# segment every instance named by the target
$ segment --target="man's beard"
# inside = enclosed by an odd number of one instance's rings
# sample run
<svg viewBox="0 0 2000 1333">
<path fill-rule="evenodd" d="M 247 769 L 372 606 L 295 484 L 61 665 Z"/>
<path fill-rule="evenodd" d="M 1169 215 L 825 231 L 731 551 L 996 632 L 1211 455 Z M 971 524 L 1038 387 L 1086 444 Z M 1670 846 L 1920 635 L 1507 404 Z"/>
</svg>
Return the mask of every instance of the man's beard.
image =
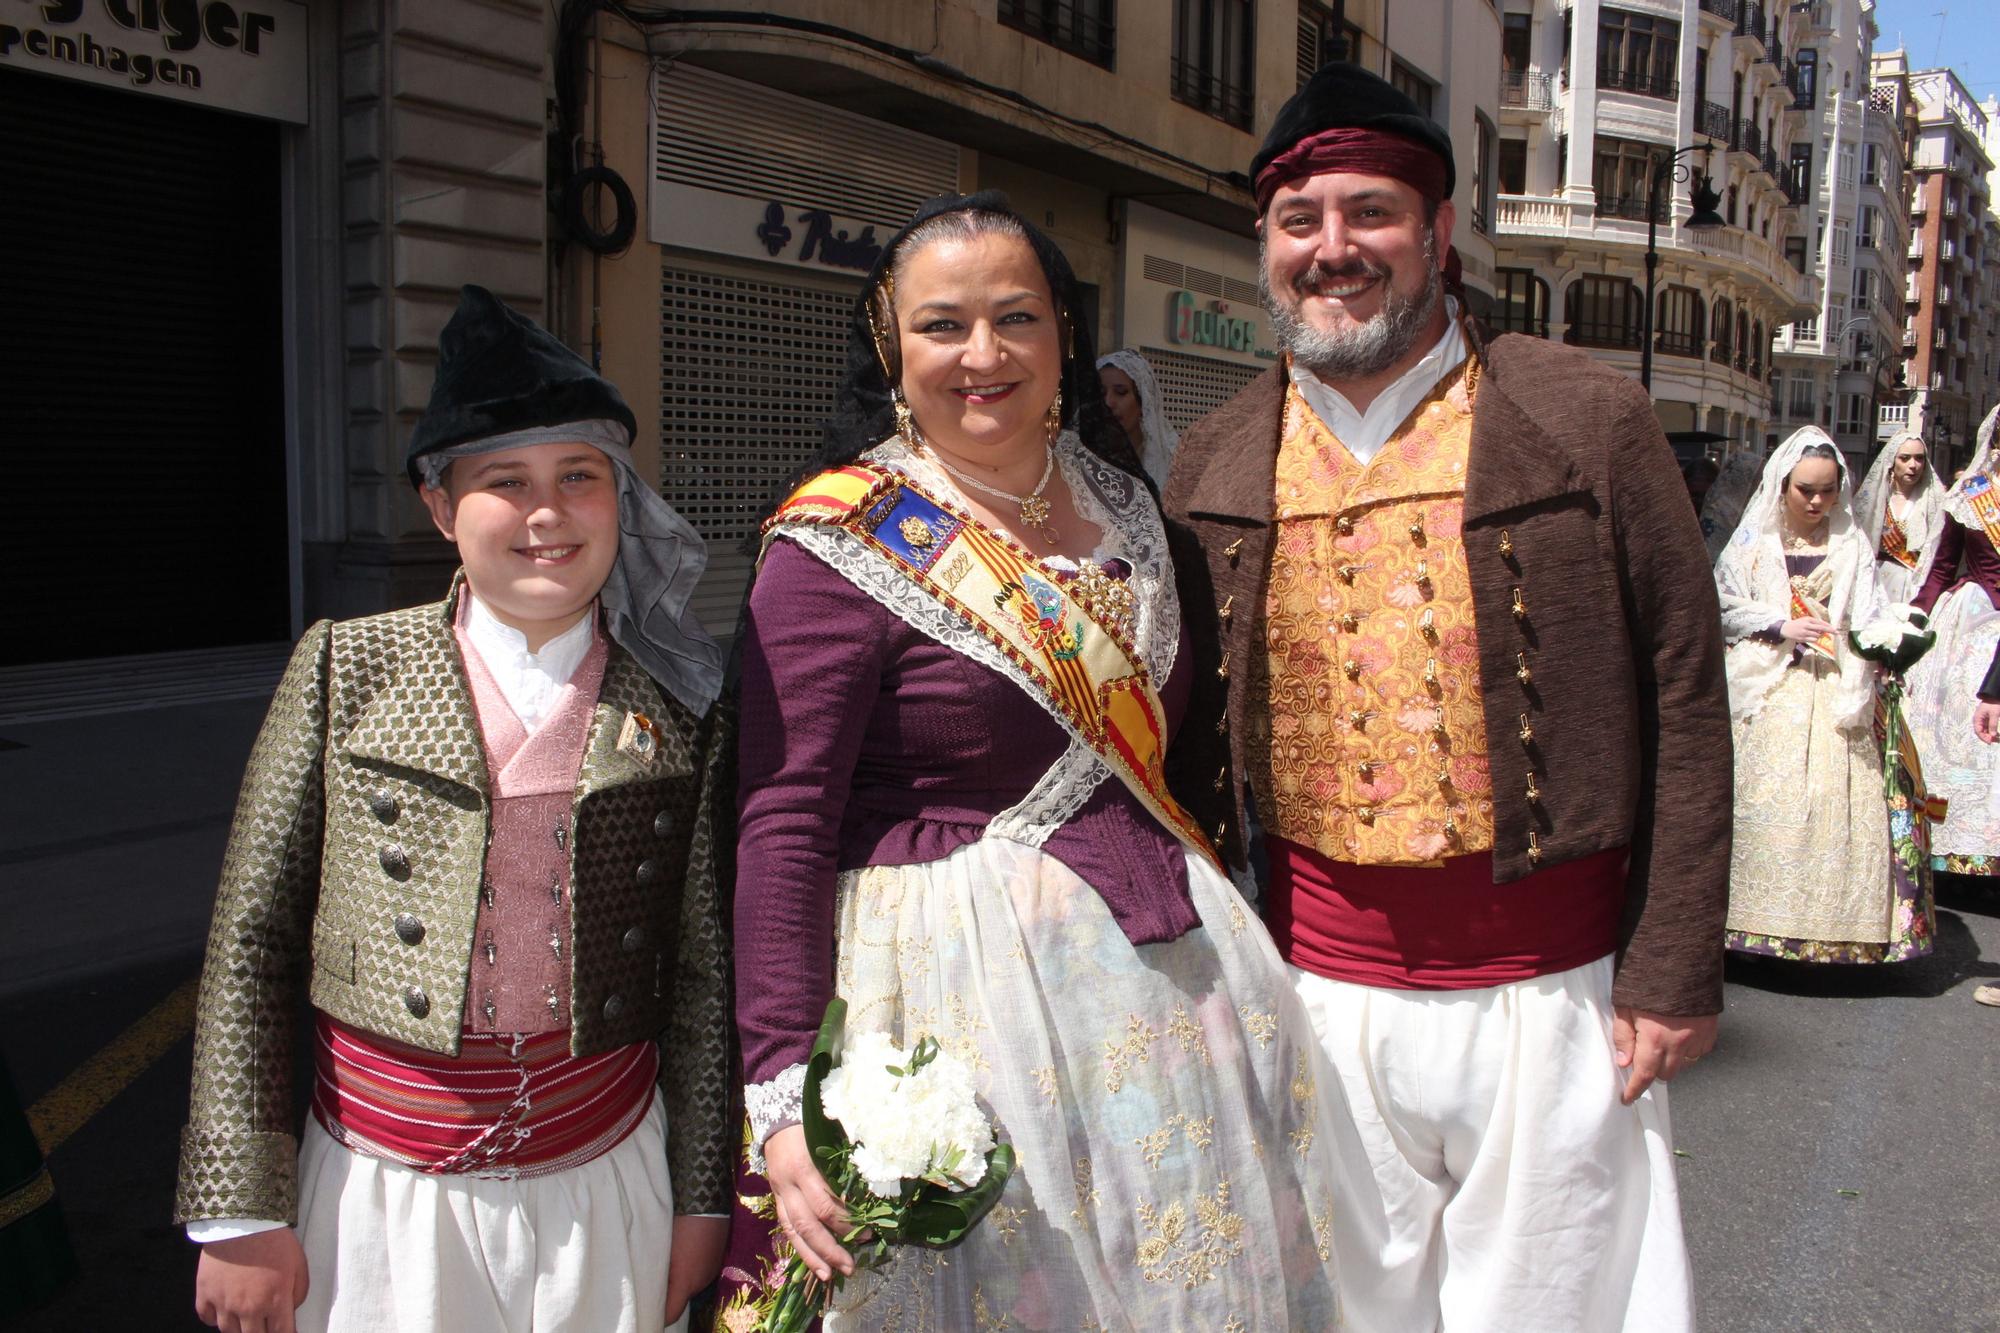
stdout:
<svg viewBox="0 0 2000 1333">
<path fill-rule="evenodd" d="M 1416 347 L 1442 302 L 1442 281 L 1437 264 L 1437 242 L 1434 228 L 1426 237 L 1424 252 L 1427 281 L 1417 294 L 1406 298 L 1394 290 L 1389 269 L 1363 257 L 1335 271 L 1316 262 L 1292 281 L 1293 295 L 1302 298 L 1317 284 L 1339 278 L 1369 277 L 1382 282 L 1382 308 L 1375 316 L 1356 326 L 1329 331 L 1309 323 L 1295 306 L 1278 301 L 1270 285 L 1267 251 L 1260 244 L 1259 291 L 1279 342 L 1296 363 L 1325 378 L 1337 379 L 1369 377 L 1389 369 Z"/>
</svg>

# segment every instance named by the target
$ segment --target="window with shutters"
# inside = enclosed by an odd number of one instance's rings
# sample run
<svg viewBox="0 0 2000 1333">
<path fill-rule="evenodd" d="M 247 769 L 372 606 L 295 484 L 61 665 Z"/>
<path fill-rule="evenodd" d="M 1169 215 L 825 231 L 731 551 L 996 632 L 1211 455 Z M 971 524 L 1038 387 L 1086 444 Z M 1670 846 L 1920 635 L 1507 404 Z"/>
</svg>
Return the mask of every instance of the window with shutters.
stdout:
<svg viewBox="0 0 2000 1333">
<path fill-rule="evenodd" d="M 999 0 L 998 19 L 1003 25 L 1025 33 L 1080 58 L 1106 68 L 1113 68 L 1115 48 L 1115 0 Z"/>
<path fill-rule="evenodd" d="M 1342 53 L 1336 56 L 1333 35 L 1336 26 L 1332 9 L 1313 0 L 1300 0 L 1297 21 L 1297 83 L 1302 87 L 1321 66 L 1337 58 L 1362 64 L 1364 34 L 1360 27 L 1350 22 L 1338 24 Z"/>
<path fill-rule="evenodd" d="M 1606 7 L 1599 12 L 1598 84 L 1601 89 L 1622 91 L 1669 99 L 1678 98 L 1680 22 L 1646 14 Z"/>
<path fill-rule="evenodd" d="M 1390 83 L 1413 101 L 1421 114 L 1428 118 L 1435 118 L 1435 105 L 1436 83 L 1399 59 L 1392 63 Z"/>
<path fill-rule="evenodd" d="M 1631 280 L 1603 275 L 1590 275 L 1576 279 L 1566 292 L 1566 342 L 1583 346 L 1638 349 L 1641 343 L 1642 310 L 1639 293 Z"/>
<path fill-rule="evenodd" d="M 1471 224 L 1474 232 L 1489 235 L 1494 217 L 1494 155 L 1498 136 L 1494 126 L 1483 113 L 1475 111 L 1475 151 L 1472 166 L 1472 207 Z"/>
<path fill-rule="evenodd" d="M 1596 136 L 1593 166 L 1593 183 L 1597 196 L 1597 215 L 1645 221 L 1648 207 L 1652 165 L 1658 156 L 1673 151 L 1668 146 L 1600 134 Z M 1663 191 L 1656 220 L 1666 222 L 1667 200 Z"/>
<path fill-rule="evenodd" d="M 1711 358 L 1715 363 L 1727 366 L 1732 360 L 1734 347 L 1733 322 L 1734 311 L 1731 301 L 1726 298 L 1718 298 L 1714 304 L 1711 332 Z"/>
<path fill-rule="evenodd" d="M 1685 356 L 1699 356 L 1705 329 L 1705 308 L 1701 297 L 1693 288 L 1671 284 L 1659 294 L 1656 307 L 1656 350 L 1663 353 Z"/>
<path fill-rule="evenodd" d="M 1254 107 L 1254 10 L 1248 0 L 1175 0 L 1171 78 L 1172 97 L 1240 129 L 1250 129 Z"/>
<path fill-rule="evenodd" d="M 1795 375 L 1791 382 L 1791 393 L 1788 414 L 1792 419 L 1811 422 L 1816 416 L 1817 384 L 1810 372 L 1801 372 Z"/>
<path fill-rule="evenodd" d="M 1498 148 L 1497 169 L 1499 193 L 1507 194 L 1525 194 L 1527 190 L 1527 141 L 1523 139 L 1502 139 Z"/>
<path fill-rule="evenodd" d="M 1486 322 L 1495 333 L 1512 332 L 1548 338 L 1549 300 L 1549 284 L 1526 268 L 1497 268 L 1494 275 L 1495 302 Z"/>
</svg>

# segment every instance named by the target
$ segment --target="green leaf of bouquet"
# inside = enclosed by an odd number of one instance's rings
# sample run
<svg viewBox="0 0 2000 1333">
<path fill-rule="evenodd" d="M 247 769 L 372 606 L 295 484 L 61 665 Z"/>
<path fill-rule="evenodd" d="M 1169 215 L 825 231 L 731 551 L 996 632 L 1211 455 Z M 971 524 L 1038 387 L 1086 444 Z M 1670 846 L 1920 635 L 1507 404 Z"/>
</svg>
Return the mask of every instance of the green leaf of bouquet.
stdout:
<svg viewBox="0 0 2000 1333">
<path fill-rule="evenodd" d="M 906 1209 L 901 1232 L 907 1241 L 933 1248 L 947 1248 L 957 1245 L 999 1200 L 1015 1167 L 1015 1153 L 1011 1144 L 1000 1143 L 987 1156 L 987 1173 L 977 1186 L 958 1193 L 929 1193 Z"/>
<path fill-rule="evenodd" d="M 837 997 L 829 1001 L 819 1032 L 808 1059 L 801 1104 L 801 1119 L 811 1157 L 823 1167 L 848 1146 L 848 1138 L 838 1122 L 825 1115 L 820 1096 L 820 1088 L 825 1078 L 838 1063 L 843 1038 L 846 1007 L 844 1000 Z"/>
</svg>

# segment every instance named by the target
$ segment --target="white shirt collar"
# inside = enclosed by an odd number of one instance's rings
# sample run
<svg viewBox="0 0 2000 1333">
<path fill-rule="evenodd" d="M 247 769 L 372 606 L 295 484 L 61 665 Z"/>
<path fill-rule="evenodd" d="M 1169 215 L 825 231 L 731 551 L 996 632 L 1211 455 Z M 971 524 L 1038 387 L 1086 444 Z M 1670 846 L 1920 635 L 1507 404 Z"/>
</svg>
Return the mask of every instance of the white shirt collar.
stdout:
<svg viewBox="0 0 2000 1333">
<path fill-rule="evenodd" d="M 1368 463 L 1415 407 L 1464 361 L 1468 353 L 1456 299 L 1446 296 L 1447 329 L 1428 353 L 1417 363 L 1374 398 L 1366 412 L 1358 412 L 1344 395 L 1309 370 L 1288 359 L 1289 375 L 1312 411 L 1360 463 Z"/>
<path fill-rule="evenodd" d="M 524 633 L 498 619 L 469 589 L 466 634 L 506 699 L 524 725 L 531 733 L 553 708 L 556 698 L 588 653 L 595 639 L 595 606 L 576 625 L 547 641 L 539 653 L 530 653 Z"/>
</svg>

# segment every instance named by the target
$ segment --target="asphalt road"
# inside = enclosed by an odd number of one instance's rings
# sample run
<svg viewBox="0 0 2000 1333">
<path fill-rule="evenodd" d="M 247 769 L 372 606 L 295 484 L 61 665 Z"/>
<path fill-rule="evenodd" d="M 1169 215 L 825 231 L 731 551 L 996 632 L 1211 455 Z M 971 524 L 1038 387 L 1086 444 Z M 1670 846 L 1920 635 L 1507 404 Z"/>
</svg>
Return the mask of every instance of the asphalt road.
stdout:
<svg viewBox="0 0 2000 1333">
<path fill-rule="evenodd" d="M 2000 889 L 1948 884 L 1941 895 L 1937 954 L 1919 963 L 1864 970 L 1731 962 L 1722 1045 L 1672 1091 L 1682 1197 L 1706 1333 L 2000 1332 L 2000 1011 L 1971 1003 L 1973 985 L 2000 977 Z M 0 1047 L 31 1106 L 122 1036 L 124 1058 L 88 1087 L 71 1082 L 57 1118 L 76 1123 L 49 1161 L 84 1275 L 18 1329 L 147 1333 L 200 1327 L 191 1314 L 193 1251 L 168 1219 L 192 1042 L 176 1030 L 180 988 L 194 973 L 227 814 L 259 710 L 254 704 L 213 706 L 8 731 L 0 755 L 0 920 Z M 158 755 L 176 745 L 182 758 L 169 765 Z"/>
</svg>

